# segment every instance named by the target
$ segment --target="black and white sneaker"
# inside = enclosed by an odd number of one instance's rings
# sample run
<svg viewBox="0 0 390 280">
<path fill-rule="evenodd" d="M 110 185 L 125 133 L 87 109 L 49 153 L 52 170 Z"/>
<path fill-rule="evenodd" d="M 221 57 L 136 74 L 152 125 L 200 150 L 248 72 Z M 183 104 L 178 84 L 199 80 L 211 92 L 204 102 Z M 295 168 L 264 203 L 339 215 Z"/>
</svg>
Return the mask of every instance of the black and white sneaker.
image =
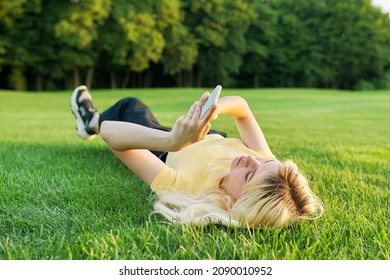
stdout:
<svg viewBox="0 0 390 280">
<path fill-rule="evenodd" d="M 90 140 L 96 137 L 99 132 L 97 123 L 98 125 L 99 114 L 92 102 L 92 98 L 89 92 L 87 87 L 82 85 L 76 88 L 73 92 L 70 103 L 71 103 L 71 109 L 73 114 L 76 118 L 76 127 L 77 133 L 79 137 L 86 140 Z"/>
</svg>

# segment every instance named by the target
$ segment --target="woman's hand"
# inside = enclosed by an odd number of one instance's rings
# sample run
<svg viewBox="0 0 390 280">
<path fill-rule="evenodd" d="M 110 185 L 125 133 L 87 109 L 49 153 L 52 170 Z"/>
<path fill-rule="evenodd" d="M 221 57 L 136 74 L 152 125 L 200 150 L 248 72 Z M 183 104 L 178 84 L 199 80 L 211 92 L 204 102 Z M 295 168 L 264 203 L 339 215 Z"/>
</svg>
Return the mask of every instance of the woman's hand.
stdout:
<svg viewBox="0 0 390 280">
<path fill-rule="evenodd" d="M 203 118 L 200 117 L 201 113 L 201 109 L 203 105 L 207 100 L 210 94 L 211 93 L 205 92 L 202 96 L 199 101 L 197 101 L 192 105 L 187 114 L 182 116 L 178 118 L 170 133 L 171 133 L 172 144 L 175 150 L 180 150 L 187 146 L 197 142 L 203 139 L 207 134 L 211 127 L 210 121 L 217 109 L 217 106 L 215 105 L 209 110 Z"/>
</svg>

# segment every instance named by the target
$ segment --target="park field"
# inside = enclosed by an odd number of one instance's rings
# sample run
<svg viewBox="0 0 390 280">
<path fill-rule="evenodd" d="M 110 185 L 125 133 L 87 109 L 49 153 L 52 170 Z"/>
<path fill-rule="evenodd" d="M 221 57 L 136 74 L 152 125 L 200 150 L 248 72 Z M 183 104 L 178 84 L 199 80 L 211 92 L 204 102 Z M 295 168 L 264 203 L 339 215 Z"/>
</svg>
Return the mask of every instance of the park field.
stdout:
<svg viewBox="0 0 390 280">
<path fill-rule="evenodd" d="M 218 226 L 195 227 L 167 224 L 160 216 L 152 214 L 154 197 L 149 188 L 119 162 L 99 137 L 89 142 L 77 138 L 74 119 L 70 111 L 69 102 L 71 91 L 49 92 L 28 92 L 0 91 L 0 259 L 100 259 L 159 259 L 195 259 L 340 260 L 390 260 L 390 91 L 371 91 L 361 92 L 309 89 L 223 89 L 221 96 L 240 95 L 246 98 L 263 129 L 273 153 L 280 159 L 293 159 L 309 179 L 312 188 L 324 205 L 324 215 L 316 220 L 299 222 L 286 228 L 255 230 L 229 228 Z M 96 107 L 102 111 L 122 97 L 137 96 L 149 105 L 162 124 L 170 126 L 206 89 L 162 89 L 96 90 L 92 92 Z M 239 137 L 234 124 L 228 117 L 222 116 L 212 123 L 213 128 L 227 132 L 230 137 Z"/>
</svg>

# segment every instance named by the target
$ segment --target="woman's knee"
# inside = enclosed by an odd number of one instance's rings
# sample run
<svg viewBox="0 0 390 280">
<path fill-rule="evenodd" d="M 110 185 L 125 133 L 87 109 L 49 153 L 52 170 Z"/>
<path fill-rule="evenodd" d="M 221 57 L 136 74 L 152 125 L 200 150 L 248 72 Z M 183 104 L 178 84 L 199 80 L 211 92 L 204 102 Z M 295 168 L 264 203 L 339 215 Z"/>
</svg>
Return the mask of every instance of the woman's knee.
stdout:
<svg viewBox="0 0 390 280">
<path fill-rule="evenodd" d="M 135 110 L 146 107 L 146 106 L 139 98 L 135 97 L 127 97 L 122 99 L 118 102 L 120 103 L 122 107 L 126 108 L 126 110 Z"/>
</svg>

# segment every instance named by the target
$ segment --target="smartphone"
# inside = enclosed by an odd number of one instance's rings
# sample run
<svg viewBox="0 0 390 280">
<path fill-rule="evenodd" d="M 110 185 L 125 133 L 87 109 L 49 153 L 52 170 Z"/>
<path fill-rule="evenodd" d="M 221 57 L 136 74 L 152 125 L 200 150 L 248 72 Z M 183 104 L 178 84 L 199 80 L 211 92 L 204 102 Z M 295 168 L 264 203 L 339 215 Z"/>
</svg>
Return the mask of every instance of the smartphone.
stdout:
<svg viewBox="0 0 390 280">
<path fill-rule="evenodd" d="M 210 110 L 213 105 L 217 103 L 219 97 L 222 89 L 222 87 L 221 85 L 217 85 L 211 93 L 206 102 L 202 107 L 201 116 L 202 119 L 206 113 Z"/>
</svg>

